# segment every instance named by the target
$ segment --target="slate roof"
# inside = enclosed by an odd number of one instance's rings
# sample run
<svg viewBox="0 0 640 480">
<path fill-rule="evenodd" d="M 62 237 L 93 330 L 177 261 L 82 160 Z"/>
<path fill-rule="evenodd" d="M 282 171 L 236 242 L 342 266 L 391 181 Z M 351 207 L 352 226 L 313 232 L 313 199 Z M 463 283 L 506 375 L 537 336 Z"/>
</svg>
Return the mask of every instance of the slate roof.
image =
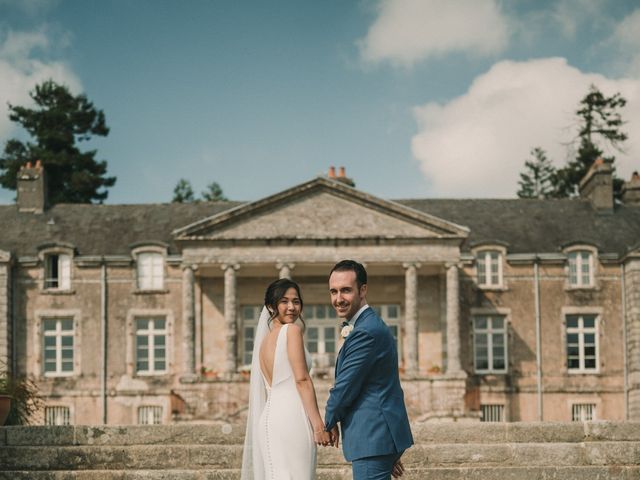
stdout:
<svg viewBox="0 0 640 480">
<path fill-rule="evenodd" d="M 16 205 L 0 205 L 0 249 L 11 252 L 18 256 L 33 256 L 37 254 L 39 245 L 53 241 L 69 243 L 75 246 L 79 255 L 130 255 L 130 245 L 140 242 L 150 241 L 163 242 L 169 245 L 169 253 L 176 253 L 177 249 L 172 237 L 172 230 L 236 206 L 244 202 L 199 202 L 188 204 L 173 203 L 163 204 L 110 205 L 76 204 L 58 204 L 47 210 L 43 214 L 19 213 Z"/>
<path fill-rule="evenodd" d="M 598 214 L 586 200 L 460 199 L 403 199 L 395 202 L 470 228 L 471 232 L 463 247 L 466 252 L 476 243 L 497 241 L 507 244 L 508 253 L 554 253 L 570 242 L 583 242 L 595 244 L 602 253 L 615 253 L 622 256 L 632 247 L 638 247 L 640 240 L 640 207 L 619 206 L 613 214 Z M 75 246 L 79 255 L 128 255 L 132 244 L 148 241 L 160 241 L 169 245 L 169 253 L 178 253 L 171 233 L 176 229 L 240 205 L 245 202 L 200 202 L 191 204 L 170 203 L 166 204 L 113 205 L 59 204 L 42 214 L 18 213 L 16 205 L 0 205 L 0 249 L 11 252 L 18 256 L 33 256 L 37 254 L 38 246 L 53 241 L 69 243 Z"/>
<path fill-rule="evenodd" d="M 396 201 L 407 206 L 420 210 L 470 228 L 471 232 L 462 248 L 465 252 L 477 243 L 497 241 L 506 243 L 508 253 L 556 253 L 569 243 L 590 243 L 596 245 L 601 253 L 615 253 L 621 256 L 625 254 L 632 248 L 637 248 L 640 241 L 640 207 L 617 206 L 614 213 L 600 213 L 593 209 L 590 202 L 584 199 L 551 199 L 547 200 L 527 199 L 411 199 Z"/>
</svg>

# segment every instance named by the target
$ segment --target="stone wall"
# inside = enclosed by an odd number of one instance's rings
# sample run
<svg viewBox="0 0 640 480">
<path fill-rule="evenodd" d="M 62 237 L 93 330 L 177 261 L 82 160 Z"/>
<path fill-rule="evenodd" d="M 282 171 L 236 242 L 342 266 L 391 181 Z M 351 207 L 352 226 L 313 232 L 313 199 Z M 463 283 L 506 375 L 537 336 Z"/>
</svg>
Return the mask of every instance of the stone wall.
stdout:
<svg viewBox="0 0 640 480">
<path fill-rule="evenodd" d="M 640 421 L 640 259 L 630 259 L 625 266 L 625 290 L 627 325 L 628 377 L 628 384 L 629 420 Z"/>
</svg>

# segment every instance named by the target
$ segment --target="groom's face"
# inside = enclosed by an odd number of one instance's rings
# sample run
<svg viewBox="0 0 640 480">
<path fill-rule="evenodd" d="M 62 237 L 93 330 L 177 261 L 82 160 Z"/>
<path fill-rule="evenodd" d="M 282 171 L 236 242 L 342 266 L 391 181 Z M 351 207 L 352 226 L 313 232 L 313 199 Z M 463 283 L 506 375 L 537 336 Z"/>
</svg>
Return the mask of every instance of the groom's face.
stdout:
<svg viewBox="0 0 640 480">
<path fill-rule="evenodd" d="M 329 287 L 332 305 L 335 309 L 339 318 L 351 319 L 365 302 L 367 288 L 366 284 L 358 288 L 355 271 L 334 271 L 331 275 L 329 281 Z"/>
</svg>

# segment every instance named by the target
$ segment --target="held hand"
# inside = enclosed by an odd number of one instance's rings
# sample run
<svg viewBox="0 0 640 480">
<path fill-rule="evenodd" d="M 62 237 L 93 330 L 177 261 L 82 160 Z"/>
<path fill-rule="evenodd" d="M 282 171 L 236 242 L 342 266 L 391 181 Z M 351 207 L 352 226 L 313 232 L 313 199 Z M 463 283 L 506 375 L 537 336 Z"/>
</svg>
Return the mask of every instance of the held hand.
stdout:
<svg viewBox="0 0 640 480">
<path fill-rule="evenodd" d="M 400 459 L 398 459 L 395 463 L 392 470 L 392 475 L 394 478 L 398 478 L 402 476 L 404 473 L 404 467 Z"/>
<path fill-rule="evenodd" d="M 336 424 L 330 433 L 331 437 L 331 442 L 334 447 L 339 448 L 339 443 L 340 433 L 338 428 Z"/>
<path fill-rule="evenodd" d="M 314 432 L 314 439 L 315 443 L 319 446 L 327 446 L 332 444 L 331 436 L 330 433 L 323 430 L 319 430 Z"/>
</svg>

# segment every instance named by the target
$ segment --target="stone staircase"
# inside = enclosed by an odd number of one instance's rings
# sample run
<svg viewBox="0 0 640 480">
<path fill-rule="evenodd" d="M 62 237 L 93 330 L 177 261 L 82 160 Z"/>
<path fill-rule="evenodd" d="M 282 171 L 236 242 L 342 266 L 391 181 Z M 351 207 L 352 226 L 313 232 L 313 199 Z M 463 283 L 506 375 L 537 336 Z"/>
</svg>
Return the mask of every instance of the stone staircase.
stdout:
<svg viewBox="0 0 640 480">
<path fill-rule="evenodd" d="M 416 444 L 404 455 L 405 479 L 448 480 L 530 480 L 535 479 L 554 480 L 623 480 L 640 479 L 640 423 L 595 422 L 582 424 L 534 423 L 425 423 L 412 425 Z M 0 427 L 0 479 L 15 480 L 73 479 L 78 480 L 239 480 L 244 426 L 224 424 L 176 424 L 157 426 L 134 426 Z M 333 448 L 319 449 L 318 480 L 339 480 L 351 478 L 349 465 L 344 462 L 341 452 Z"/>
</svg>

